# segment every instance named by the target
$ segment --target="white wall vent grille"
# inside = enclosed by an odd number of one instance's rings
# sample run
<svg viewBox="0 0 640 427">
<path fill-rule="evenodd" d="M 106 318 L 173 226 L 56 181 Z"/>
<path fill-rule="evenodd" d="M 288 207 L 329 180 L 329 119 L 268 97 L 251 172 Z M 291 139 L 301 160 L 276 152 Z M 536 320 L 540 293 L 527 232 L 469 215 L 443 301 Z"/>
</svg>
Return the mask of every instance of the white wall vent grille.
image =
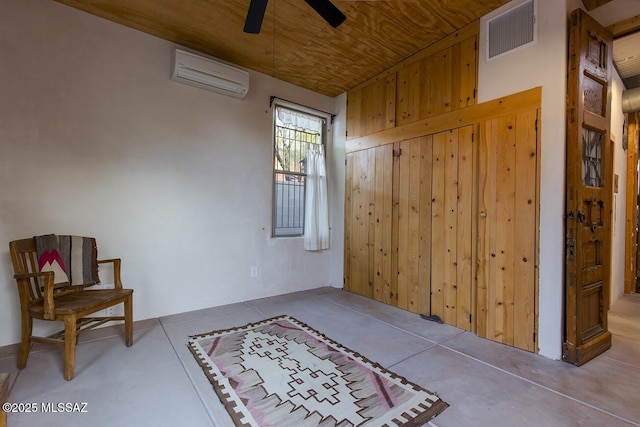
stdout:
<svg viewBox="0 0 640 427">
<path fill-rule="evenodd" d="M 487 62 L 512 52 L 536 43 L 537 37 L 536 12 L 536 4 L 535 0 L 528 0 L 492 18 L 487 21 L 486 34 L 487 41 L 486 58 Z"/>
</svg>

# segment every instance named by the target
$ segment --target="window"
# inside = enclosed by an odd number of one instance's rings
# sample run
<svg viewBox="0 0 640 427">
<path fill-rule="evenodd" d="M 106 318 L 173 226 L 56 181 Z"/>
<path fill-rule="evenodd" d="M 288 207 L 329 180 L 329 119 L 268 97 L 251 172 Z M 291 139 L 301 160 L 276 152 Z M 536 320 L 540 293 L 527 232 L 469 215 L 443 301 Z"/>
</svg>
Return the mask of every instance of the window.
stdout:
<svg viewBox="0 0 640 427">
<path fill-rule="evenodd" d="M 312 152 L 323 149 L 326 122 L 324 118 L 289 108 L 276 104 L 274 114 L 274 170 L 273 213 L 273 236 L 303 236 L 305 229 L 305 196 L 307 189 L 308 158 Z"/>
</svg>

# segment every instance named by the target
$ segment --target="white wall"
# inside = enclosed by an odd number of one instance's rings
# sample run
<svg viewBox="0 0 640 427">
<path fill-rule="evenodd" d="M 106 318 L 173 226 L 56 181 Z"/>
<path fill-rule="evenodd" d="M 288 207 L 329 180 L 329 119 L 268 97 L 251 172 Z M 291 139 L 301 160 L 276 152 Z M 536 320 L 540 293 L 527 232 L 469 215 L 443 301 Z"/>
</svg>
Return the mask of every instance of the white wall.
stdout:
<svg viewBox="0 0 640 427">
<path fill-rule="evenodd" d="M 342 287 L 344 283 L 344 217 L 345 185 L 345 164 L 346 156 L 345 152 L 346 134 L 347 100 L 346 92 L 335 98 L 333 111 L 337 114 L 334 120 L 333 135 L 333 144 L 327 156 L 331 161 L 328 172 L 331 175 L 328 183 L 328 190 L 334 197 L 335 202 L 330 208 L 330 220 L 334 242 L 333 249 L 331 253 L 331 270 L 330 283 L 335 287 Z"/>
<path fill-rule="evenodd" d="M 523 1 L 515 0 L 481 19 L 478 101 L 483 102 L 542 85 L 542 99 L 540 203 L 539 319 L 539 353 L 558 360 L 561 356 L 563 297 L 563 252 L 564 236 L 563 223 L 564 205 L 565 119 L 567 15 L 565 1 L 551 0 L 538 0 L 538 40 L 536 44 L 490 62 L 485 62 L 485 20 Z"/>
<path fill-rule="evenodd" d="M 624 117 L 621 100 L 624 87 L 621 78 L 614 69 L 612 81 L 612 112 L 610 132 L 614 141 L 613 154 L 614 174 L 618 176 L 618 192 L 613 194 L 612 256 L 611 269 L 611 303 L 624 294 L 625 252 L 626 199 L 627 156 L 628 152 L 622 148 L 623 138 L 623 127 Z"/>
<path fill-rule="evenodd" d="M 0 2 L 0 117 L 0 183 L 0 346 L 20 341 L 18 298 L 7 246 L 10 240 L 48 233 L 87 235 L 97 237 L 100 258 L 122 257 L 124 285 L 135 289 L 135 319 L 142 319 L 328 285 L 342 286 L 342 222 L 343 176 L 331 177 L 332 234 L 332 250 L 316 253 L 303 251 L 301 239 L 271 239 L 272 116 L 268 96 L 274 95 L 326 111 L 334 110 L 334 99 L 252 72 L 248 97 L 238 100 L 169 81 L 171 43 L 46 0 L 7 0 Z M 335 150 L 330 140 L 328 150 L 344 157 L 344 141 Z M 250 277 L 250 267 L 258 266 L 258 278 Z M 336 126 L 344 128 L 344 118 L 340 116 Z"/>
</svg>

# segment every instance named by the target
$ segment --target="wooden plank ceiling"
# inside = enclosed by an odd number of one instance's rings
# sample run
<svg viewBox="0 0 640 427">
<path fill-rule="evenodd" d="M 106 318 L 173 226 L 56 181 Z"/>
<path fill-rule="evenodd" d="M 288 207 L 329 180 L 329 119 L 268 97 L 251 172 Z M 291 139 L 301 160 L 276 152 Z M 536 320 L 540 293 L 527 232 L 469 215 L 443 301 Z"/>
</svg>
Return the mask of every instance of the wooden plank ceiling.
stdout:
<svg viewBox="0 0 640 427">
<path fill-rule="evenodd" d="M 329 96 L 335 96 L 382 72 L 418 51 L 504 4 L 509 0 L 350 0 L 334 0 L 334 4 L 347 16 L 347 20 L 337 29 L 332 28 L 302 0 L 270 0 L 268 6 L 261 33 L 257 35 L 243 33 L 243 26 L 250 0 L 54 0 L 66 5 L 244 67 L 258 71 Z"/>
</svg>

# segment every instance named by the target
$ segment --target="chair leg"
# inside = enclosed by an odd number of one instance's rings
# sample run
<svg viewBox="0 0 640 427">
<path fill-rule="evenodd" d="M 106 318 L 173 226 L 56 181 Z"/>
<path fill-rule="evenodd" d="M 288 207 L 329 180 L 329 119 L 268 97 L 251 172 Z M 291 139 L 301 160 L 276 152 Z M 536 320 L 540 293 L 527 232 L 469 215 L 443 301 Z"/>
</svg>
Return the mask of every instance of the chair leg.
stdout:
<svg viewBox="0 0 640 427">
<path fill-rule="evenodd" d="M 74 378 L 75 372 L 75 357 L 77 337 L 76 330 L 76 316 L 66 316 L 64 320 L 65 328 L 65 337 L 64 341 L 65 349 L 64 378 L 68 381 Z"/>
<path fill-rule="evenodd" d="M 26 367 L 30 349 L 30 339 L 32 332 L 33 319 L 29 315 L 28 313 L 23 313 L 22 318 L 21 341 L 20 345 L 18 358 L 17 363 L 17 368 L 22 369 Z"/>
<path fill-rule="evenodd" d="M 133 296 L 129 295 L 125 301 L 124 304 L 125 328 L 125 336 L 126 346 L 129 347 L 133 345 Z"/>
</svg>

